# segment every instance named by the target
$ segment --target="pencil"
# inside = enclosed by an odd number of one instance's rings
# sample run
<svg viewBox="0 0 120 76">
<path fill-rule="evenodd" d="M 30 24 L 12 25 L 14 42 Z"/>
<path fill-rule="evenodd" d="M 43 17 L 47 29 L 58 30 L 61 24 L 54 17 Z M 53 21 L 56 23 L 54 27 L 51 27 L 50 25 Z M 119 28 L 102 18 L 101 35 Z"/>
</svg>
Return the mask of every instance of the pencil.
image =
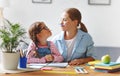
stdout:
<svg viewBox="0 0 120 76">
<path fill-rule="evenodd" d="M 49 73 L 57 73 L 68 74 L 76 74 L 76 72 L 72 72 L 64 71 L 44 71 L 42 72 Z"/>
</svg>

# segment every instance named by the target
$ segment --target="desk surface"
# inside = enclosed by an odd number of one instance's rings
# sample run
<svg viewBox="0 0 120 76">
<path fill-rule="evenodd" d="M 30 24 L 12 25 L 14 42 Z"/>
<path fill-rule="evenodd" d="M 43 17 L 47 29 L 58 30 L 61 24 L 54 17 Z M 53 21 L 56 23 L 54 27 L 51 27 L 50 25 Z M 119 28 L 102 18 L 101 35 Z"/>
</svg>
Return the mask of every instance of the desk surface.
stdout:
<svg viewBox="0 0 120 76">
<path fill-rule="evenodd" d="M 52 67 L 53 70 L 51 71 L 41 71 L 41 70 L 30 72 L 19 73 L 13 74 L 0 74 L 0 76 L 34 76 L 32 75 L 37 76 L 120 76 L 120 72 L 112 73 L 108 73 L 96 72 L 93 70 L 89 68 L 91 67 L 84 65 L 79 65 L 85 68 L 88 72 L 88 74 L 79 74 L 75 73 L 74 67 L 76 66 L 69 66 L 66 68 L 58 68 Z M 51 72 L 53 71 L 56 73 Z"/>
</svg>

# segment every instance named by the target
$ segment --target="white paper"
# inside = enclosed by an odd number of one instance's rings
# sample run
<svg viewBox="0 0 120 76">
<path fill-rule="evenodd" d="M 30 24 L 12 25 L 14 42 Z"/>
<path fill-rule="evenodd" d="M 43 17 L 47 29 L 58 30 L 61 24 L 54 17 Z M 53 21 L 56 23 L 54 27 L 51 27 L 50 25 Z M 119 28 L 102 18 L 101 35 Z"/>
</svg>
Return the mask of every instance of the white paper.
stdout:
<svg viewBox="0 0 120 76">
<path fill-rule="evenodd" d="M 116 61 L 118 63 L 120 63 L 120 55 Z"/>
<path fill-rule="evenodd" d="M 31 66 L 37 67 L 36 68 L 40 66 L 40 67 L 42 66 L 46 67 L 44 66 L 56 67 L 65 67 L 69 64 L 67 63 L 49 63 L 41 64 L 35 63 L 37 64 L 28 64 L 29 68 Z"/>
</svg>

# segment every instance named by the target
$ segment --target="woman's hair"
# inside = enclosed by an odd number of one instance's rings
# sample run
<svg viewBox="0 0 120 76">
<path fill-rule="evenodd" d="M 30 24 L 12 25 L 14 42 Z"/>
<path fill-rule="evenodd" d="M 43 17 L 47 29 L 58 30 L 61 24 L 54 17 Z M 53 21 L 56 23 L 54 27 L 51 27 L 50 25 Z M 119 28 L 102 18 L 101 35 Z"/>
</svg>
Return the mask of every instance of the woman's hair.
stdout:
<svg viewBox="0 0 120 76">
<path fill-rule="evenodd" d="M 81 21 L 82 17 L 80 11 L 78 9 L 74 8 L 70 8 L 66 10 L 66 12 L 69 16 L 71 19 L 72 20 L 78 20 L 78 25 L 76 26 L 80 26 L 81 24 L 80 30 L 85 31 L 83 32 L 88 32 L 86 27 L 85 26 Z"/>
<path fill-rule="evenodd" d="M 34 23 L 30 26 L 30 27 L 28 31 L 29 33 L 30 39 L 35 43 L 36 47 L 38 43 L 39 42 L 36 36 L 36 34 L 38 34 L 41 30 L 42 26 L 41 28 L 42 22 L 36 22 Z"/>
</svg>

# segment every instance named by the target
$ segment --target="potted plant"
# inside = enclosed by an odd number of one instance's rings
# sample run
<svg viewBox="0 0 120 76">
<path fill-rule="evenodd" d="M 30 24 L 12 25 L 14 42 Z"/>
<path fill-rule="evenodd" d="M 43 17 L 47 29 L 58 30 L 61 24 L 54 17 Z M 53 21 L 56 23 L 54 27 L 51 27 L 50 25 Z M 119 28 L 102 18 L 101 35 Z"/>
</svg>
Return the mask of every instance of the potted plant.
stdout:
<svg viewBox="0 0 120 76">
<path fill-rule="evenodd" d="M 17 69 L 18 64 L 19 60 L 20 54 L 17 50 L 17 48 L 19 44 L 20 42 L 21 44 L 21 40 L 23 43 L 23 40 L 22 40 L 25 35 L 26 32 L 25 29 L 24 29 L 19 25 L 21 24 L 15 23 L 11 23 L 10 21 L 6 20 L 7 24 L 2 28 L 0 30 L 0 42 L 1 40 L 0 49 L 2 50 L 1 54 L 2 52 L 1 64 L 2 62 L 3 69 L 8 69 L 6 70 L 10 69 L 14 70 L 12 69 Z"/>
</svg>

